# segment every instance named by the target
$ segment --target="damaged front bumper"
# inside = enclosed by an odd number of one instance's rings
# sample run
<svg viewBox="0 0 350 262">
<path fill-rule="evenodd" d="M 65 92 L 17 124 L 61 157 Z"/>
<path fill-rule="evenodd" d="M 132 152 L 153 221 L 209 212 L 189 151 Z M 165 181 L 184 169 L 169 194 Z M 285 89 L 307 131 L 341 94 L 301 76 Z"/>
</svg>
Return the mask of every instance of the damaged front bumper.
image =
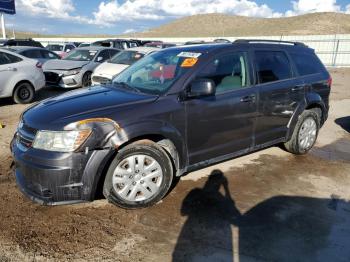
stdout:
<svg viewBox="0 0 350 262">
<path fill-rule="evenodd" d="M 40 150 L 32 148 L 25 148 L 14 138 L 11 144 L 11 148 L 15 163 L 15 172 L 17 184 L 20 190 L 29 198 L 33 201 L 42 205 L 56 205 L 69 204 L 90 201 L 94 200 L 96 193 L 98 183 L 106 165 L 113 154 L 112 149 L 106 149 L 82 152 L 63 153 Z"/>
</svg>

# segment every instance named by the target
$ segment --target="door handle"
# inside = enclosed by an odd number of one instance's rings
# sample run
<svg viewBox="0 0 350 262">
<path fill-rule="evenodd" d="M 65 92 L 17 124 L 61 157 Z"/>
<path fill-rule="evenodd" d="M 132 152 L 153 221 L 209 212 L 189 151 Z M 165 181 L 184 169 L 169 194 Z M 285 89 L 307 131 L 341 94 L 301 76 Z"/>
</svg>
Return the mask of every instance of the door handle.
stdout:
<svg viewBox="0 0 350 262">
<path fill-rule="evenodd" d="M 305 87 L 305 85 L 298 85 L 294 87 L 290 90 L 295 91 L 299 91 L 304 89 Z"/>
<path fill-rule="evenodd" d="M 8 66 L 7 71 L 13 71 L 13 72 L 17 71 L 17 68 L 9 67 Z"/>
<path fill-rule="evenodd" d="M 250 96 L 246 96 L 242 98 L 241 99 L 240 101 L 245 103 L 250 102 L 254 102 L 256 97 L 254 96 L 256 95 L 248 95 Z"/>
</svg>

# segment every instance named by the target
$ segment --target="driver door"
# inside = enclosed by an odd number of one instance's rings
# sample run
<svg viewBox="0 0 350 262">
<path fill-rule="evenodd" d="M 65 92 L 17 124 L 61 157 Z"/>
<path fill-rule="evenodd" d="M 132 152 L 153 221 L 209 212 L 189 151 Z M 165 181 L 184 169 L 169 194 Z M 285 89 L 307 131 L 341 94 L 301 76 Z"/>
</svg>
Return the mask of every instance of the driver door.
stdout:
<svg viewBox="0 0 350 262">
<path fill-rule="evenodd" d="M 216 85 L 216 92 L 215 96 L 205 97 L 199 97 L 185 101 L 187 116 L 187 140 L 189 155 L 189 161 L 191 165 L 204 161 L 217 160 L 221 160 L 250 149 L 254 143 L 253 138 L 254 126 L 257 114 L 257 92 L 256 88 L 251 86 L 248 62 L 248 52 L 231 52 L 220 55 L 211 60 L 196 78 L 208 78 L 213 80 Z"/>
</svg>

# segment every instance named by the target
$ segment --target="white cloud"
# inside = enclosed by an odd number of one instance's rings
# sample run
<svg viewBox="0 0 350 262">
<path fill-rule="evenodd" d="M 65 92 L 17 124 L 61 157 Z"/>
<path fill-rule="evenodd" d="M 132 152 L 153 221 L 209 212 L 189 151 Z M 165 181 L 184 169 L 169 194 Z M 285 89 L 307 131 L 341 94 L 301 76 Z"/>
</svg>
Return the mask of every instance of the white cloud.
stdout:
<svg viewBox="0 0 350 262">
<path fill-rule="evenodd" d="M 72 0 L 18 0 L 16 3 L 18 11 L 24 14 L 33 16 L 38 15 L 48 16 L 47 17 L 73 21 L 80 22 L 86 22 L 88 23 L 92 21 L 84 17 L 76 15 L 71 14 L 76 10 Z"/>
<path fill-rule="evenodd" d="M 134 33 L 137 31 L 134 29 L 127 29 L 122 33 L 127 34 Z"/>
<path fill-rule="evenodd" d="M 286 12 L 286 16 L 290 16 L 319 12 L 338 12 L 342 11 L 340 6 L 336 4 L 336 0 L 300 0 L 298 1 L 292 1 L 293 6 L 293 10 L 290 10 Z"/>
<path fill-rule="evenodd" d="M 278 17 L 283 15 L 279 13 L 276 13 L 269 7 L 265 4 L 259 6 L 256 2 L 249 0 L 179 0 L 175 1 L 171 0 L 128 0 L 121 5 L 117 0 L 112 0 L 112 1 L 100 3 L 99 7 L 97 12 L 94 12 L 94 23 L 100 25 L 107 26 L 122 20 L 159 20 L 168 17 L 173 17 L 173 18 L 190 15 L 210 13 L 226 13 L 238 15 L 260 17 Z"/>
<path fill-rule="evenodd" d="M 346 7 L 345 13 L 348 14 L 350 14 L 350 5 L 349 3 Z"/>
</svg>

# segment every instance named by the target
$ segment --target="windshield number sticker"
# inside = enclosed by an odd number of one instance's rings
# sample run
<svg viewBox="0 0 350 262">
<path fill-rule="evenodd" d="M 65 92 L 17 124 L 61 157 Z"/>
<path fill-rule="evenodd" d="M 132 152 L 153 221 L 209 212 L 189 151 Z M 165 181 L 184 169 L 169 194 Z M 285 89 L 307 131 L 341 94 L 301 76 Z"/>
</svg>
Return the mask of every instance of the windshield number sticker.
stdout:
<svg viewBox="0 0 350 262">
<path fill-rule="evenodd" d="M 197 58 L 201 56 L 201 53 L 187 52 L 182 52 L 177 55 L 179 57 L 193 58 Z"/>
<path fill-rule="evenodd" d="M 198 59 L 199 58 L 187 58 L 182 62 L 181 67 L 192 67 L 197 63 Z"/>
</svg>

